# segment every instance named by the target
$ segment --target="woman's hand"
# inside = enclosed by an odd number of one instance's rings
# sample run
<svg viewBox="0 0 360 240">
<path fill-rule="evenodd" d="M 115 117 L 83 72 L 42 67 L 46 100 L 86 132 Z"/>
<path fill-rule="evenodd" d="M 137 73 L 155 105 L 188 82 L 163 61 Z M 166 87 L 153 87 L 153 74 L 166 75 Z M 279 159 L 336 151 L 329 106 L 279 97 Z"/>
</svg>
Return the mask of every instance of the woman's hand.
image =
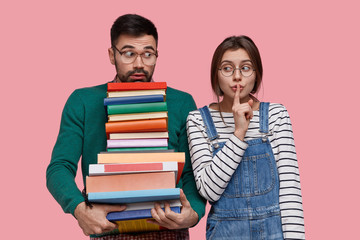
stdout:
<svg viewBox="0 0 360 240">
<path fill-rule="evenodd" d="M 241 141 L 244 141 L 244 138 L 250 122 L 250 118 L 251 120 L 253 116 L 252 104 L 253 106 L 253 101 L 251 98 L 248 102 L 242 103 L 241 104 L 240 97 L 240 87 L 238 83 L 237 86 L 234 98 L 232 109 L 234 117 L 235 124 L 235 128 L 234 135 L 238 137 Z"/>
</svg>

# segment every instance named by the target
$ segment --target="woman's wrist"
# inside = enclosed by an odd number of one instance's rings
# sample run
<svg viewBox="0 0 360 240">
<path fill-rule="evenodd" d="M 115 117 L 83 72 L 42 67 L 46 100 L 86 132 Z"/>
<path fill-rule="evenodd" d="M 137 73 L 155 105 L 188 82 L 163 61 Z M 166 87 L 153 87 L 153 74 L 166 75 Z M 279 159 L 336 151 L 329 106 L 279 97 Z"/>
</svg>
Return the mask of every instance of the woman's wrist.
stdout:
<svg viewBox="0 0 360 240">
<path fill-rule="evenodd" d="M 247 131 L 239 130 L 235 130 L 234 133 L 234 135 L 242 141 L 244 141 L 245 136 L 246 132 Z"/>
</svg>

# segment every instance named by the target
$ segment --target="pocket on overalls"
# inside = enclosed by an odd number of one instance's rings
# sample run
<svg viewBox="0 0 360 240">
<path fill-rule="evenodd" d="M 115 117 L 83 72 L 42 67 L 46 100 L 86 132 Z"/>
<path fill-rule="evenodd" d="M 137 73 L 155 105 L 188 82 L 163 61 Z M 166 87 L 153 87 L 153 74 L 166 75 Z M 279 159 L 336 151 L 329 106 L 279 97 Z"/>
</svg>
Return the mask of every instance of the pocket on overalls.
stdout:
<svg viewBox="0 0 360 240">
<path fill-rule="evenodd" d="M 215 230 L 219 225 L 221 221 L 218 220 L 214 220 L 208 217 L 206 227 L 206 239 L 209 240 L 213 238 L 216 233 L 216 230 Z"/>
<path fill-rule="evenodd" d="M 244 156 L 235 172 L 232 177 L 227 187 L 224 192 L 224 196 L 231 198 L 240 197 L 247 197 L 265 194 L 273 189 L 275 185 L 275 175 L 274 166 L 272 166 L 271 156 L 267 153 L 264 154 L 249 156 L 248 157 Z"/>
</svg>

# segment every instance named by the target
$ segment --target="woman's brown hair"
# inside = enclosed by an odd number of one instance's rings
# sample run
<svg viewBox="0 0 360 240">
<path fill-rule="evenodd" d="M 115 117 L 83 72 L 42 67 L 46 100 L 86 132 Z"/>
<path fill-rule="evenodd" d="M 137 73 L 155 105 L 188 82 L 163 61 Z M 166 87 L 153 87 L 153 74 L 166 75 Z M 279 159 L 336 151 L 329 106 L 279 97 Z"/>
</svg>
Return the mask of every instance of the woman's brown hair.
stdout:
<svg viewBox="0 0 360 240">
<path fill-rule="evenodd" d="M 259 89 L 262 80 L 263 72 L 262 64 L 260 54 L 257 47 L 253 41 L 248 37 L 244 35 L 239 36 L 232 36 L 225 39 L 216 49 L 213 55 L 211 66 L 211 82 L 212 88 L 217 97 L 219 103 L 219 97 L 224 94 L 220 88 L 218 76 L 218 70 L 220 67 L 221 61 L 224 54 L 227 50 L 231 50 L 244 49 L 248 54 L 253 65 L 255 69 L 256 75 L 255 84 L 253 89 L 251 92 L 252 94 L 256 93 Z"/>
</svg>

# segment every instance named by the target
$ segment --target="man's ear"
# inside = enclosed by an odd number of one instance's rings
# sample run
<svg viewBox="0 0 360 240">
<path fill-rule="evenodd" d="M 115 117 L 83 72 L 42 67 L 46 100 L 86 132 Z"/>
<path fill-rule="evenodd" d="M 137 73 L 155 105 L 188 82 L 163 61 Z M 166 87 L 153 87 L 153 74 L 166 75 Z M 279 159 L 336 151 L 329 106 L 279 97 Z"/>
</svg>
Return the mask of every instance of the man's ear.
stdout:
<svg viewBox="0 0 360 240">
<path fill-rule="evenodd" d="M 111 48 L 108 48 L 108 52 L 110 61 L 112 65 L 115 65 L 115 57 L 113 48 L 109 47 Z"/>
</svg>

